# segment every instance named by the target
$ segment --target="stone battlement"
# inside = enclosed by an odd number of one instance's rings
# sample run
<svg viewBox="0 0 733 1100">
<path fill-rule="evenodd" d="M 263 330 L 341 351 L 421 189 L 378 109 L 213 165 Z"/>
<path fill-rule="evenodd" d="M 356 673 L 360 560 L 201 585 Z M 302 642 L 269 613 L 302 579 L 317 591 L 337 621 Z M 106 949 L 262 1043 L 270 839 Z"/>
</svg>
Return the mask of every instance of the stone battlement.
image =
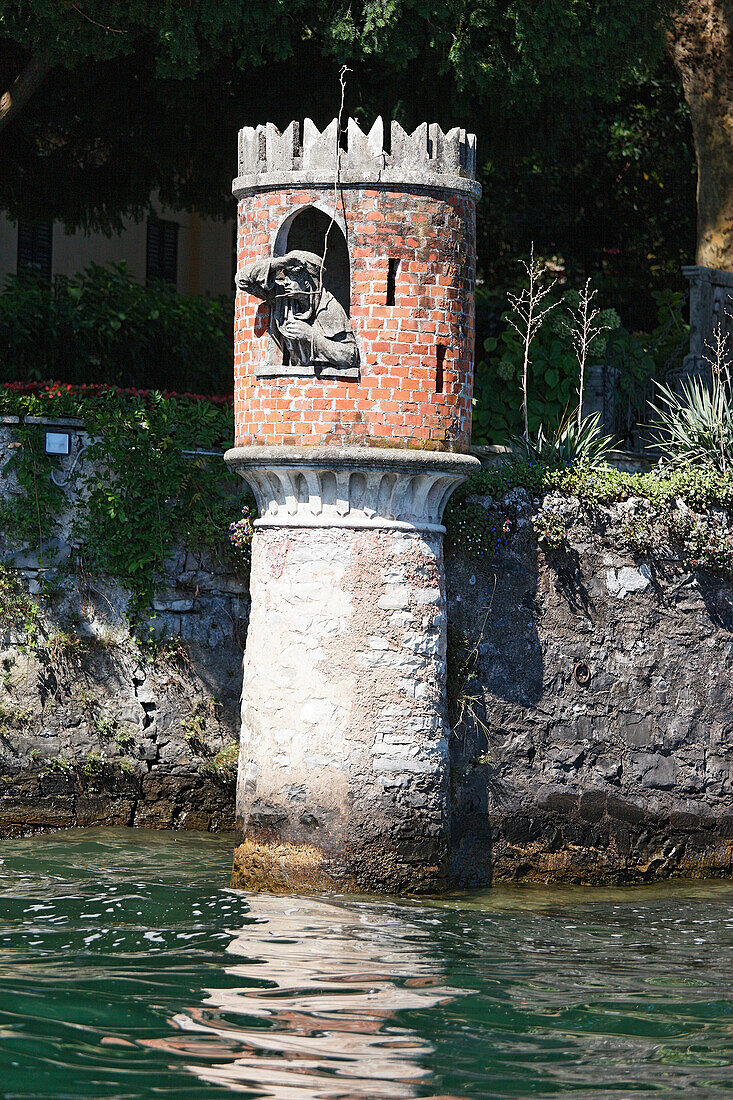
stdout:
<svg viewBox="0 0 733 1100">
<path fill-rule="evenodd" d="M 385 148 L 384 122 L 379 116 L 366 135 L 351 117 L 343 134 L 340 162 L 340 180 L 345 185 L 363 183 L 409 183 L 436 188 L 449 188 L 479 194 L 480 186 L 476 181 L 476 136 L 457 126 L 446 133 L 435 123 L 421 123 L 410 135 L 395 121 L 391 122 L 389 148 Z M 234 193 L 238 196 L 254 188 L 272 186 L 325 184 L 333 186 L 336 173 L 336 153 L 338 146 L 338 121 L 334 118 L 322 132 L 306 117 L 301 131 L 300 122 L 294 121 L 281 133 L 272 123 L 240 129 L 238 143 L 238 178 L 234 184 Z"/>
</svg>

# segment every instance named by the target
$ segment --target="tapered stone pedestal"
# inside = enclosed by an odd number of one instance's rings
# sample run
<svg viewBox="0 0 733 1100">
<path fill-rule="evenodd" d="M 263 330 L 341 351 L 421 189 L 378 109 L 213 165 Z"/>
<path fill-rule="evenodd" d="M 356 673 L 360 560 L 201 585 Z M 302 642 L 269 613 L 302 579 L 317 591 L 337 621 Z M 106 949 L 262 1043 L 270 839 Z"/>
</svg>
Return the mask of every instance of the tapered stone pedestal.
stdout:
<svg viewBox="0 0 733 1100">
<path fill-rule="evenodd" d="M 444 506 L 453 489 L 479 465 L 476 459 L 463 455 L 363 448 L 245 447 L 228 451 L 227 462 L 251 484 L 260 509 L 252 549 L 252 605 L 244 666 L 241 746 L 237 800 L 238 842 L 234 856 L 233 885 L 249 889 L 284 890 L 321 889 L 431 893 L 447 886 L 449 827 L 449 765 L 445 699 L 446 621 L 441 521 Z"/>
</svg>

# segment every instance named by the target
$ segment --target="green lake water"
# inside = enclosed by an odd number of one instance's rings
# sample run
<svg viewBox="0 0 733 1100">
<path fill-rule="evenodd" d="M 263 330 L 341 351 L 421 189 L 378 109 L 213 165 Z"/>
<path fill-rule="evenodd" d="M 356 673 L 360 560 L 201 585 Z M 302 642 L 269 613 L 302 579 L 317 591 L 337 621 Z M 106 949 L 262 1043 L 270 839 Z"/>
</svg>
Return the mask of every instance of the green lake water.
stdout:
<svg viewBox="0 0 733 1100">
<path fill-rule="evenodd" d="M 497 1097 L 733 1097 L 733 882 L 621 889 L 494 890 L 435 901 L 253 896 L 228 889 L 232 837 L 118 830 L 74 830 L 45 837 L 0 842 L 0 1096 L 5 1097 L 218 1097 L 228 1094 L 285 1100 Z"/>
</svg>

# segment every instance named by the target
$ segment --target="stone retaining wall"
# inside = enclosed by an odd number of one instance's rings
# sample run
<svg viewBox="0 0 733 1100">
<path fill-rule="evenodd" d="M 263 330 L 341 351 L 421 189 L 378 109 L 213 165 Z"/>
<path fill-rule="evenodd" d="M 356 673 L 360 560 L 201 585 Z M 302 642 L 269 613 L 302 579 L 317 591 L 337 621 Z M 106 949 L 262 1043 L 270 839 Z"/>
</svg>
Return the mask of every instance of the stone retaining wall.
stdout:
<svg viewBox="0 0 733 1100">
<path fill-rule="evenodd" d="M 58 460 L 58 476 L 71 476 L 66 492 L 67 507 L 55 532 L 42 549 L 19 548 L 0 532 L 0 832 L 7 835 L 69 825 L 116 824 L 217 828 L 233 826 L 234 776 L 232 766 L 222 767 L 216 756 L 238 741 L 242 654 L 249 606 L 247 577 L 211 556 L 176 548 L 168 559 L 149 623 L 151 642 L 142 649 L 131 636 L 126 613 L 130 595 L 115 582 L 91 572 L 73 532 L 74 511 L 83 505 L 83 482 L 91 474 L 81 449 L 89 441 L 79 421 L 35 421 L 42 427 L 70 432 L 70 455 Z M 0 424 L 0 483 L 4 496 L 19 490 L 6 466 L 15 442 L 15 424 L 9 418 Z M 26 595 L 19 600 L 8 597 L 17 576 Z"/>
<path fill-rule="evenodd" d="M 482 503 L 510 521 L 511 533 L 498 554 L 477 560 L 447 549 L 449 680 L 469 711 L 450 738 L 453 873 L 458 882 L 517 881 L 613 882 L 669 875 L 730 874 L 733 863 L 733 585 L 688 567 L 671 552 L 644 559 L 623 548 L 625 526 L 647 507 L 640 501 L 591 510 L 568 498 L 546 498 L 545 505 L 565 515 L 570 529 L 560 550 L 542 550 L 531 527 L 541 503 L 517 489 L 502 500 Z M 226 567 L 180 550 L 169 561 L 153 624 L 163 643 L 144 653 L 130 638 L 124 614 L 126 595 L 117 585 L 84 571 L 65 517 L 53 561 L 0 542 L 3 562 L 18 569 L 31 603 L 39 605 L 39 640 L 31 646 L 23 614 L 0 630 L 0 834 L 26 833 L 46 828 L 104 823 L 218 828 L 234 824 L 233 773 L 214 767 L 215 756 L 238 738 L 241 661 L 249 607 L 245 580 Z M 0 426 L 0 477 L 13 425 Z M 70 464 L 83 436 L 77 424 L 72 433 Z M 473 678 L 462 676 L 474 646 Z M 2 492 L 13 492 L 12 479 L 5 477 Z"/>
<path fill-rule="evenodd" d="M 564 513 L 570 526 L 564 547 L 543 552 L 531 527 L 540 505 L 519 488 L 501 501 L 483 502 L 509 518 L 513 532 L 496 557 L 481 562 L 452 555 L 448 560 L 449 621 L 452 625 L 453 676 L 473 645 L 477 647 L 476 686 L 464 689 L 480 722 L 465 722 L 452 741 L 454 872 L 462 881 L 616 882 L 672 875 L 700 876 L 730 874 L 733 861 L 733 585 L 691 569 L 669 549 L 642 560 L 623 549 L 625 525 L 648 506 L 642 501 L 588 509 L 572 499 L 546 497 L 545 506 Z"/>
</svg>

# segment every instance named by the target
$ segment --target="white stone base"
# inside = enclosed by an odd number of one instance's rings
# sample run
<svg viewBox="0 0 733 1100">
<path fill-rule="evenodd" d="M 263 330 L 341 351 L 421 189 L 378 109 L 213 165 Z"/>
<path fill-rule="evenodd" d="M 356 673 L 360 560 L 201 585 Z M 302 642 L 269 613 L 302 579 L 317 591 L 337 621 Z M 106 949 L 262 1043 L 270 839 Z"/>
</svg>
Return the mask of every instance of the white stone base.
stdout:
<svg viewBox="0 0 733 1100">
<path fill-rule="evenodd" d="M 280 456 L 289 470 L 231 463 L 256 487 L 265 515 L 255 531 L 252 552 L 252 605 L 244 665 L 241 748 L 237 799 L 238 826 L 243 837 L 235 856 L 235 885 L 273 889 L 303 886 L 407 891 L 438 889 L 447 883 L 449 763 L 445 700 L 446 616 L 440 518 L 447 495 L 477 461 L 460 456 L 422 456 L 422 464 L 388 451 L 389 463 L 363 468 L 331 464 L 309 454 L 305 470 L 297 470 L 291 456 Z M 333 508 L 341 522 L 314 521 L 316 496 L 324 509 Z M 348 491 L 328 499 L 329 477 Z M 389 477 L 389 493 L 377 488 Z"/>
</svg>

